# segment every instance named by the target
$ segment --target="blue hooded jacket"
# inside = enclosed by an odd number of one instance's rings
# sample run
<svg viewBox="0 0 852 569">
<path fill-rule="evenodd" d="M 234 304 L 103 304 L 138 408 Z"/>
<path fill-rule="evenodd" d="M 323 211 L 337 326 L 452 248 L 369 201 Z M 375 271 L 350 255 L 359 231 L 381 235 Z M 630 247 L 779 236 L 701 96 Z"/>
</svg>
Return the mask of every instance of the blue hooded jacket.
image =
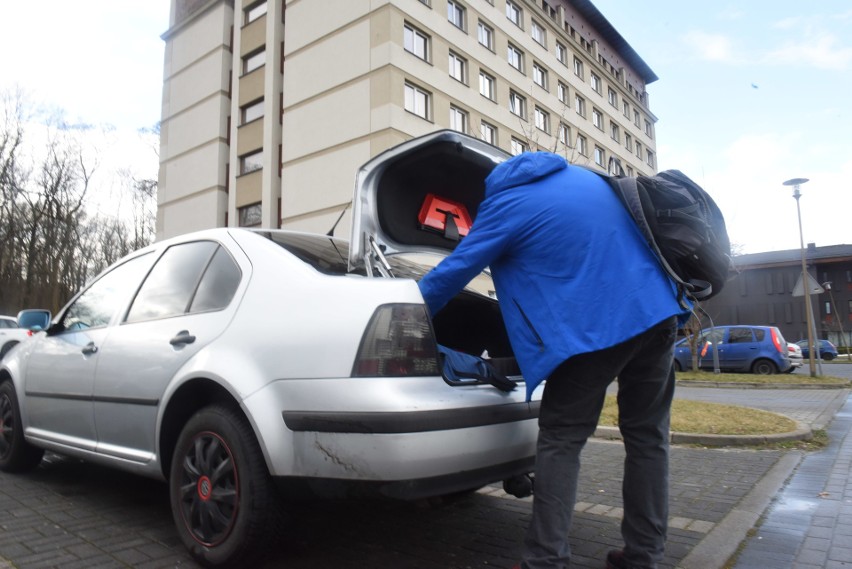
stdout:
<svg viewBox="0 0 852 569">
<path fill-rule="evenodd" d="M 567 359 L 575 355 L 605 349 L 632 338 L 673 315 L 685 315 L 678 303 L 675 285 L 663 271 L 629 215 L 606 182 L 591 171 L 568 164 L 564 158 L 548 152 L 523 153 L 496 166 L 486 180 L 485 196 L 469 233 L 450 254 L 418 283 L 432 315 L 436 313 L 485 267 L 490 266 L 500 306 L 512 347 L 526 382 L 528 402 L 534 389 Z"/>
</svg>

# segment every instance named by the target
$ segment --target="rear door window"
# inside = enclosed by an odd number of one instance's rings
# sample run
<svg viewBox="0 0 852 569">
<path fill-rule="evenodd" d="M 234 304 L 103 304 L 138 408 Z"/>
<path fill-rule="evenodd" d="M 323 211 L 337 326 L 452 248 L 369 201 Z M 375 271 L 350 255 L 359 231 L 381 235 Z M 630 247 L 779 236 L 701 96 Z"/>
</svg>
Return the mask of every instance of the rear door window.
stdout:
<svg viewBox="0 0 852 569">
<path fill-rule="evenodd" d="M 729 343 L 750 343 L 754 341 L 754 337 L 750 328 L 731 328 L 729 335 Z"/>
<path fill-rule="evenodd" d="M 166 250 L 143 283 L 131 307 L 126 319 L 127 323 L 177 316 L 192 312 L 198 312 L 222 309 L 229 304 L 240 282 L 241 273 L 230 255 L 216 243 L 211 241 L 199 241 L 172 246 Z"/>
</svg>

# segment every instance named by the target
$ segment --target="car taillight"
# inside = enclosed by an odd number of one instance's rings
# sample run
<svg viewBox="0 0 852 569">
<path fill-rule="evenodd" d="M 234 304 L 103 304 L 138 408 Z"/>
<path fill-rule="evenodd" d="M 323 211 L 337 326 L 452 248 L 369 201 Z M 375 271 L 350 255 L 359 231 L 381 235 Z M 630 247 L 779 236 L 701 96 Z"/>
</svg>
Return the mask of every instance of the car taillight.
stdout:
<svg viewBox="0 0 852 569">
<path fill-rule="evenodd" d="M 784 352 L 777 330 L 771 328 L 771 337 L 777 351 L 783 354 Z"/>
<path fill-rule="evenodd" d="M 437 347 L 425 305 L 413 304 L 387 304 L 377 308 L 370 321 L 362 339 L 352 372 L 352 377 L 387 377 L 439 375 Z"/>
</svg>

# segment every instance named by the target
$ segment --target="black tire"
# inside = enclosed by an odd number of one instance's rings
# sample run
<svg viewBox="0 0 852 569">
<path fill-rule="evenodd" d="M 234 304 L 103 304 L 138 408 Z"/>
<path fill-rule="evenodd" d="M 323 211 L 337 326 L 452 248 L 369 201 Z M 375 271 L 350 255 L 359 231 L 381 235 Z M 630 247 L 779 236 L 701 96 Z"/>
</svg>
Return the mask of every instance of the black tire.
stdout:
<svg viewBox="0 0 852 569">
<path fill-rule="evenodd" d="M 0 349 L 0 360 L 2 360 L 9 351 L 20 342 L 16 341 L 10 341 L 3 345 Z"/>
<path fill-rule="evenodd" d="M 673 362 L 674 369 L 676 372 L 680 372 L 682 371 L 682 367 L 680 363 L 676 358 Z"/>
<path fill-rule="evenodd" d="M 824 353 L 826 354 L 821 354 L 822 359 L 825 361 L 829 361 L 833 360 L 835 356 L 831 353 Z"/>
<path fill-rule="evenodd" d="M 171 506 L 178 533 L 191 555 L 201 564 L 208 567 L 254 567 L 265 556 L 279 526 L 279 500 L 262 454 L 251 427 L 242 414 L 229 408 L 217 405 L 201 409 L 187 423 L 181 433 L 174 452 L 169 481 Z"/>
<path fill-rule="evenodd" d="M 34 469 L 41 461 L 44 451 L 27 443 L 24 438 L 19 405 L 14 386 L 10 379 L 0 383 L 0 470 L 7 472 L 22 472 Z"/>
<path fill-rule="evenodd" d="M 752 367 L 752 371 L 754 374 L 767 375 L 772 375 L 778 373 L 778 368 L 771 360 L 762 359 L 754 362 Z"/>
</svg>

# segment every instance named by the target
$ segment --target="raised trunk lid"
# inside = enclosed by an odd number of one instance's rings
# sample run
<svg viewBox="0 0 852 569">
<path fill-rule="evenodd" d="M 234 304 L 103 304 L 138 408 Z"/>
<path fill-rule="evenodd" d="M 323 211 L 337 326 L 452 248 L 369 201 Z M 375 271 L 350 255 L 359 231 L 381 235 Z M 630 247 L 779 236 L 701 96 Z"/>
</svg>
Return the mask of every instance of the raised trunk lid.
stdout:
<svg viewBox="0 0 852 569">
<path fill-rule="evenodd" d="M 351 241 L 349 255 L 350 268 L 365 265 L 371 273 L 374 266 L 380 270 L 380 254 L 376 253 L 376 248 L 384 255 L 407 252 L 447 253 L 455 248 L 458 241 L 433 228 L 424 227 L 419 220 L 425 202 L 430 195 L 446 201 L 462 204 L 473 220 L 484 195 L 484 181 L 493 168 L 510 156 L 505 151 L 472 137 L 455 131 L 443 130 L 404 142 L 376 156 L 360 168 L 356 178 Z"/>
</svg>

